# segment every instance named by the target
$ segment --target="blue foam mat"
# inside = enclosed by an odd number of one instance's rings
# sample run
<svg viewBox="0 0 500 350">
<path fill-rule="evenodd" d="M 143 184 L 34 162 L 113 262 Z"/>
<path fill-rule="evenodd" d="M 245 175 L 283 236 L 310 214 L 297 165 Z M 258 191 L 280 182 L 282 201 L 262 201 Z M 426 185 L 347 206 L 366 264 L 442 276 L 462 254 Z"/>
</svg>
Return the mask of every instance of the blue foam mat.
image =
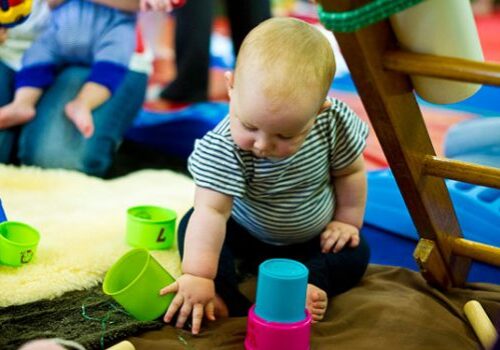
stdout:
<svg viewBox="0 0 500 350">
<path fill-rule="evenodd" d="M 155 112 L 142 110 L 125 136 L 126 139 L 149 146 L 166 154 L 177 156 L 183 158 L 187 158 L 193 149 L 195 140 L 200 138 L 207 132 L 215 127 L 228 113 L 228 103 L 197 103 L 180 110 L 167 112 Z"/>
<path fill-rule="evenodd" d="M 1 198 L 0 200 L 0 223 L 8 220 L 7 219 L 5 212 L 3 208 Z"/>
<path fill-rule="evenodd" d="M 461 227 L 465 238 L 495 246 L 500 246 L 500 190 L 449 180 L 445 180 Z M 417 231 L 413 223 L 392 173 L 389 169 L 368 172 L 368 195 L 365 222 L 369 224 L 392 232 L 410 239 L 418 239 Z"/>
<path fill-rule="evenodd" d="M 405 267 L 417 271 L 419 270 L 413 258 L 413 252 L 416 246 L 417 241 L 391 232 L 365 223 L 362 229 L 362 233 L 370 246 L 371 254 L 370 263 Z M 467 281 L 470 282 L 483 282 L 500 284 L 500 268 L 477 262 L 473 262 Z"/>
</svg>

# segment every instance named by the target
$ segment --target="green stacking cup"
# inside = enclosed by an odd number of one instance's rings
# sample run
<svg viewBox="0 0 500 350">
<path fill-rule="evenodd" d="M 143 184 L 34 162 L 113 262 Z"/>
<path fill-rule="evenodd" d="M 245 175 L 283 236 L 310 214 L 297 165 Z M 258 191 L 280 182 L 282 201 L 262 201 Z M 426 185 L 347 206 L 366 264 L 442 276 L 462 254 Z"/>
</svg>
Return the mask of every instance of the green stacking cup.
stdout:
<svg viewBox="0 0 500 350">
<path fill-rule="evenodd" d="M 156 206 L 137 206 L 128 209 L 127 212 L 126 239 L 128 244 L 134 247 L 138 247 L 155 250 L 167 249 L 171 247 L 174 240 L 177 214 L 173 210 Z"/>
<path fill-rule="evenodd" d="M 143 321 L 153 320 L 161 316 L 165 313 L 175 294 L 171 293 L 164 296 L 159 295 L 159 290 L 175 281 L 175 280 L 150 254 L 146 249 L 141 248 L 137 248 L 128 252 L 119 259 L 108 271 L 105 276 L 103 286 L 103 292 L 111 297 L 122 306 L 128 312 L 137 319 Z"/>
<path fill-rule="evenodd" d="M 0 263 L 3 264 L 16 267 L 29 263 L 35 255 L 40 238 L 38 231 L 34 228 L 24 223 L 12 221 L 7 221 L 0 223 Z"/>
</svg>

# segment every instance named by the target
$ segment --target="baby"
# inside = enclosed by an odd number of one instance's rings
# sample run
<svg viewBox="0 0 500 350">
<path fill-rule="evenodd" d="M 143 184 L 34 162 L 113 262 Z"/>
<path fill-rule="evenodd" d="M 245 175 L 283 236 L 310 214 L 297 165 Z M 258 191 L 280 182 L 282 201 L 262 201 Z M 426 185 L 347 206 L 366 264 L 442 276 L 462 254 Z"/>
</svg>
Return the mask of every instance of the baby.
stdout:
<svg viewBox="0 0 500 350">
<path fill-rule="evenodd" d="M 348 106 L 338 100 L 326 98 L 336 69 L 333 52 L 327 39 L 314 27 L 302 21 L 289 18 L 274 18 L 264 22 L 250 32 L 244 41 L 237 59 L 234 75 L 226 73 L 227 86 L 230 99 L 229 115 L 199 141 L 189 159 L 188 166 L 196 184 L 194 208 L 186 214 L 179 227 L 179 248 L 181 253 L 183 273 L 177 281 L 161 290 L 161 294 L 177 292 L 163 320 L 170 322 L 177 311 L 176 327 L 181 327 L 192 317 L 192 333 L 198 333 L 204 316 L 211 320 L 218 316 L 245 316 L 252 303 L 237 290 L 242 266 L 255 273 L 259 263 L 269 258 L 281 257 L 295 259 L 304 263 L 310 271 L 305 305 L 316 322 L 325 316 L 329 297 L 344 292 L 357 284 L 365 272 L 369 258 L 369 250 L 359 231 L 363 221 L 366 198 L 366 180 L 362 152 L 365 146 L 368 128 Z"/>
<path fill-rule="evenodd" d="M 0 126 L 6 128 L 26 123 L 35 117 L 35 107 L 45 88 L 53 82 L 57 69 L 66 64 L 91 65 L 91 72 L 86 82 L 76 97 L 64 107 L 68 117 L 85 138 L 91 137 L 94 131 L 92 111 L 108 100 L 124 78 L 136 44 L 136 14 L 119 10 L 88 0 L 47 0 L 52 10 L 48 25 L 33 44 L 23 55 L 23 66 L 16 76 L 16 90 L 13 102 L 0 109 Z M 171 10 L 180 0 L 141 0 L 141 6 L 146 9 Z M 0 32 L 0 39 L 6 34 Z"/>
</svg>

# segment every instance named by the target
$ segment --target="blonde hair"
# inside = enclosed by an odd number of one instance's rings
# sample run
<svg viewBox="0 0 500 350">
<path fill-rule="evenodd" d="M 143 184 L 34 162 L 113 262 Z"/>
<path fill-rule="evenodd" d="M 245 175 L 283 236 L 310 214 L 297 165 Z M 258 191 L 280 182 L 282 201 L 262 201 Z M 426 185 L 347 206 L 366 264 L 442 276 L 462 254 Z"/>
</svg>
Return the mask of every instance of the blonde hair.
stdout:
<svg viewBox="0 0 500 350">
<path fill-rule="evenodd" d="M 250 32 L 243 42 L 237 59 L 235 71 L 235 87 L 238 83 L 238 79 L 250 79 L 254 81 L 256 77 L 245 77 L 245 71 L 250 67 L 258 69 L 261 83 L 258 87 L 269 98 L 273 99 L 294 98 L 307 92 L 317 94 L 319 103 L 323 103 L 333 79 L 335 71 L 335 62 L 332 48 L 329 42 L 323 34 L 311 25 L 300 20 L 289 18 L 272 18 L 259 25 Z"/>
</svg>

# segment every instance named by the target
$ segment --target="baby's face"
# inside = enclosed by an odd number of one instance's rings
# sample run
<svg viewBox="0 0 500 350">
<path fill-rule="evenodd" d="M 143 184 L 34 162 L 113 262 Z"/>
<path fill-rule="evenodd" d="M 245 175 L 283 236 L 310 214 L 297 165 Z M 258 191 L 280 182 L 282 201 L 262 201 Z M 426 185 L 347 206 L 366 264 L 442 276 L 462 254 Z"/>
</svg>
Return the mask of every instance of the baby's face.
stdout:
<svg viewBox="0 0 500 350">
<path fill-rule="evenodd" d="M 295 100 L 291 101 L 271 101 L 262 93 L 241 92 L 233 91 L 230 106 L 230 121 L 231 133 L 234 141 L 239 148 L 252 152 L 255 156 L 274 160 L 286 158 L 294 154 L 299 150 L 313 126 L 318 109 L 316 101 L 305 98 L 300 101 Z"/>
</svg>

